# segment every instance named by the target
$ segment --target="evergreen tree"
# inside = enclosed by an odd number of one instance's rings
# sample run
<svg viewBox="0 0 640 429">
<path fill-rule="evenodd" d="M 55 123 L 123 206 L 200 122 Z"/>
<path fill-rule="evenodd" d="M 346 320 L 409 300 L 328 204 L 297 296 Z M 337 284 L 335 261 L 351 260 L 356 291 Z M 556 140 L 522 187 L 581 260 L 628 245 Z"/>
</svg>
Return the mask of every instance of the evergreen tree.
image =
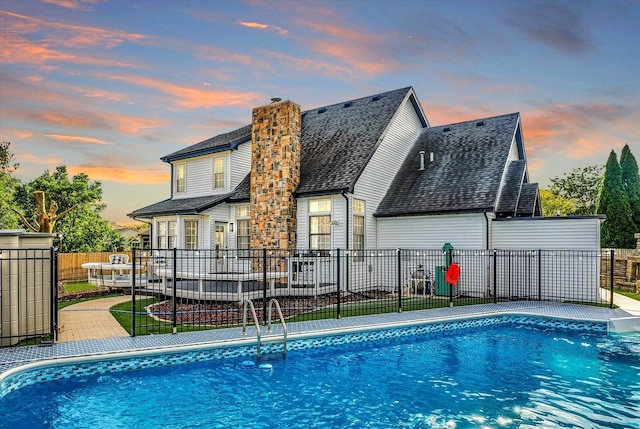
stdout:
<svg viewBox="0 0 640 429">
<path fill-rule="evenodd" d="M 635 232 L 640 234 L 640 182 L 638 169 L 638 165 L 635 158 L 631 152 L 629 145 L 625 145 L 622 151 L 620 159 L 620 164 L 622 175 L 622 179 L 623 187 L 627 196 L 633 220 L 635 224 Z"/>
<path fill-rule="evenodd" d="M 631 248 L 635 247 L 634 231 L 634 225 L 628 200 L 623 188 L 622 179 L 622 172 L 615 153 L 612 149 L 605 168 L 604 179 L 597 210 L 598 214 L 606 214 L 607 218 L 601 228 L 601 247 L 608 248 Z"/>
</svg>

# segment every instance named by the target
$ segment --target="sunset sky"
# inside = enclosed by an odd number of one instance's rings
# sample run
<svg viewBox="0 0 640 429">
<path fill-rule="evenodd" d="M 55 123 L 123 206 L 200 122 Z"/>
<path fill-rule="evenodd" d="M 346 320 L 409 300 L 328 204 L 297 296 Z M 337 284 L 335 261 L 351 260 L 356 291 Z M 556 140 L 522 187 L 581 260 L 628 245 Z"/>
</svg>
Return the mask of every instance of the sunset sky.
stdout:
<svg viewBox="0 0 640 429">
<path fill-rule="evenodd" d="M 574 168 L 606 163 L 609 152 L 629 144 L 636 158 L 640 160 L 640 1 L 517 1 L 497 0 L 344 1 L 84 0 L 0 0 L 0 140 L 9 141 L 20 165 L 16 175 L 26 182 L 64 163 L 72 175 L 83 171 L 103 184 L 106 220 L 132 224 L 126 213 L 169 197 L 169 166 L 158 158 L 213 136 L 250 123 L 252 108 L 277 97 L 298 102 L 303 110 L 412 85 L 432 126 L 514 112 L 521 112 L 530 179 L 547 188 L 550 179 Z"/>
</svg>

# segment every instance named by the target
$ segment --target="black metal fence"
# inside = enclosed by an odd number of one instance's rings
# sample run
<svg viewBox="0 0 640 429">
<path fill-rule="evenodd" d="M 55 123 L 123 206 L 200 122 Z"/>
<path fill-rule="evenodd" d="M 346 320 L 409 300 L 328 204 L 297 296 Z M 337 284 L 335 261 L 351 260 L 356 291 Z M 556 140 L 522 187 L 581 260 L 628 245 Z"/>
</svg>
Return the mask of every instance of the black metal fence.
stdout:
<svg viewBox="0 0 640 429">
<path fill-rule="evenodd" d="M 57 263 L 56 258 L 57 254 L 54 248 L 47 249 L 0 249 L 0 346 L 4 347 L 29 343 L 36 340 L 52 341 L 55 337 L 57 322 Z"/>
<path fill-rule="evenodd" d="M 174 332 L 236 326 L 242 324 L 244 301 L 252 300 L 261 323 L 266 322 L 268 301 L 273 297 L 278 300 L 287 321 L 313 320 L 379 313 L 404 311 L 515 300 L 560 301 L 594 305 L 613 306 L 613 253 L 596 251 L 494 250 L 412 250 L 408 249 L 370 250 L 276 250 L 262 249 L 240 250 L 161 250 L 133 251 L 131 325 L 132 335 Z"/>
</svg>

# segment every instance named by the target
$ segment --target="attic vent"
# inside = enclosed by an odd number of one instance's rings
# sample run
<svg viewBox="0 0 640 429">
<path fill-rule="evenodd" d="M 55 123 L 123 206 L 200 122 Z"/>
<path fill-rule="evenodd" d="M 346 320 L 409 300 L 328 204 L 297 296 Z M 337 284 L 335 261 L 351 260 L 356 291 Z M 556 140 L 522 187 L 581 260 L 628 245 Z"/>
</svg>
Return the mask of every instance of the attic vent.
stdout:
<svg viewBox="0 0 640 429">
<path fill-rule="evenodd" d="M 351 107 L 353 103 L 352 102 L 349 102 L 345 103 L 343 107 L 348 108 L 346 107 Z"/>
<path fill-rule="evenodd" d="M 483 126 L 485 125 L 485 121 L 483 119 L 482 121 L 478 121 L 476 122 L 476 126 L 481 127 L 479 126 Z"/>
<path fill-rule="evenodd" d="M 452 127 L 448 126 L 443 128 L 443 132 L 450 132 L 451 130 L 451 128 Z"/>
<path fill-rule="evenodd" d="M 317 113 L 319 114 L 324 113 L 328 110 L 325 108 L 321 108 L 317 110 L 319 111 Z"/>
<path fill-rule="evenodd" d="M 380 98 L 380 96 L 373 96 L 371 100 L 372 101 L 378 101 Z"/>
</svg>

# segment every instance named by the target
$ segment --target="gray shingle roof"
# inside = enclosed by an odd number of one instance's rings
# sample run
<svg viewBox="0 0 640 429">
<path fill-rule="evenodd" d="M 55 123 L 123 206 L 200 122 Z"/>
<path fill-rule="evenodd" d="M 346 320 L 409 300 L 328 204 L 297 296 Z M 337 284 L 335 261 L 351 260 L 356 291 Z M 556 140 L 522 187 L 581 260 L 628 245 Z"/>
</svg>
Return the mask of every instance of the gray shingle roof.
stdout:
<svg viewBox="0 0 640 429">
<path fill-rule="evenodd" d="M 424 129 L 411 150 L 374 215 L 379 217 L 405 215 L 433 214 L 432 213 L 494 210 L 500 183 L 511 145 L 519 120 L 519 113 L 514 113 L 501 116 Z M 420 150 L 425 152 L 425 169 L 420 171 Z M 429 162 L 429 155 L 432 151 L 434 155 L 434 162 Z"/>
<path fill-rule="evenodd" d="M 509 216 L 515 215 L 522 186 L 526 164 L 526 160 L 516 160 L 509 163 L 505 177 L 505 183 L 500 195 L 500 199 L 497 205 L 496 213 L 503 214 Z"/>
<path fill-rule="evenodd" d="M 191 198 L 173 199 L 168 199 L 136 210 L 127 215 L 131 217 L 148 218 L 160 215 L 187 214 L 197 214 L 222 202 L 228 199 L 231 193 L 227 193 L 217 195 Z"/>
<path fill-rule="evenodd" d="M 251 140 L 251 125 L 247 125 L 227 133 L 218 135 L 191 146 L 172 153 L 161 158 L 162 161 L 168 162 L 186 158 L 197 155 L 202 155 L 236 148 L 240 144 Z"/>
<path fill-rule="evenodd" d="M 379 139 L 403 101 L 411 89 L 408 87 L 396 90 L 302 112 L 300 183 L 295 193 L 299 196 L 315 194 L 330 193 L 351 190 L 369 160 L 377 148 Z M 231 201 L 249 200 L 249 176 L 237 187 Z"/>
<path fill-rule="evenodd" d="M 518 203 L 516 215 L 519 216 L 540 216 L 541 214 L 540 203 L 538 195 L 538 183 L 526 183 L 523 184 Z"/>
<path fill-rule="evenodd" d="M 410 90 L 410 87 L 400 89 L 304 112 L 302 119 L 301 154 L 301 172 L 300 183 L 296 191 L 296 195 L 301 195 L 334 191 L 351 190 L 363 170 L 377 148 L 379 139 Z"/>
</svg>

